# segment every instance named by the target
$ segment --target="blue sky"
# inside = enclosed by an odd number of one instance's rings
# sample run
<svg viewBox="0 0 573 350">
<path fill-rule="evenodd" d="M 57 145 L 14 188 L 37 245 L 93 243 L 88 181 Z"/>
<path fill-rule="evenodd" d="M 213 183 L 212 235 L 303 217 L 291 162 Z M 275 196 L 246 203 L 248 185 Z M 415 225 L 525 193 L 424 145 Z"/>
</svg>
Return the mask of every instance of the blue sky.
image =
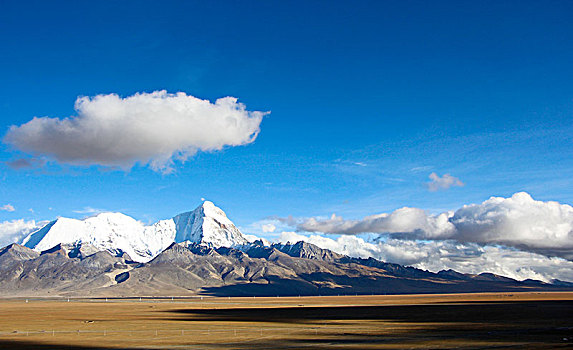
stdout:
<svg viewBox="0 0 573 350">
<path fill-rule="evenodd" d="M 115 93 L 123 97 L 160 90 L 179 92 L 213 101 L 224 96 L 235 96 L 250 111 L 270 111 L 260 124 L 260 133 L 253 143 L 214 152 L 200 152 L 183 163 L 177 161 L 172 174 L 163 174 L 140 164 L 126 171 L 97 166 L 74 166 L 52 161 L 36 169 L 13 169 L 4 162 L 30 156 L 5 143 L 0 146 L 0 205 L 11 204 L 16 211 L 0 211 L 0 220 L 27 219 L 44 220 L 58 216 L 83 217 L 87 208 L 121 211 L 147 223 L 195 208 L 204 197 L 217 203 L 241 228 L 270 216 L 310 217 L 336 214 L 353 219 L 410 205 L 436 213 L 483 201 L 492 196 L 508 197 L 523 190 L 539 200 L 573 204 L 573 64 L 573 3 L 565 1 L 541 2 L 492 1 L 418 2 L 414 1 L 190 2 L 110 1 L 95 3 L 4 1 L 0 3 L 0 128 L 3 136 L 11 125 L 21 125 L 36 117 L 66 118 L 73 115 L 76 97 Z M 458 178 L 465 186 L 430 192 L 426 185 L 432 172 Z"/>
</svg>

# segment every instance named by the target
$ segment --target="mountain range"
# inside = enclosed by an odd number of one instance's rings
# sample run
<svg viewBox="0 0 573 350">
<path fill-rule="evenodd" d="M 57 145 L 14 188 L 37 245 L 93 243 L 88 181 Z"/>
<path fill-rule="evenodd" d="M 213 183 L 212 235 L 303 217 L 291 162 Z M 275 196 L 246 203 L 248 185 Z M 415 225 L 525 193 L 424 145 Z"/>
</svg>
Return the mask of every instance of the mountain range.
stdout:
<svg viewBox="0 0 573 350">
<path fill-rule="evenodd" d="M 217 247 L 232 247 L 248 243 L 244 236 L 228 218 L 222 210 L 209 201 L 205 202 L 193 211 L 180 214 L 168 220 L 162 220 L 150 226 L 145 226 L 140 222 L 126 215 L 119 213 L 101 213 L 83 220 L 60 218 L 50 222 L 38 231 L 33 232 L 23 239 L 22 245 L 40 251 L 47 250 L 59 244 L 90 244 L 99 250 L 106 250 L 113 254 L 125 252 L 136 262 L 147 262 L 157 256 L 174 242 L 179 243 L 187 241 Z"/>
<path fill-rule="evenodd" d="M 20 244 L 15 243 L 0 249 L 0 296 L 181 296 L 198 295 L 231 296 L 320 295 L 410 293 L 450 293 L 459 292 L 572 290 L 572 283 L 556 281 L 552 284 L 532 280 L 518 281 L 505 277 L 487 273 L 477 275 L 464 274 L 451 270 L 435 273 L 380 261 L 372 258 L 364 259 L 346 256 L 303 242 L 284 244 L 269 244 L 260 240 L 248 240 L 220 209 L 208 200 L 194 210 L 147 226 L 130 217 L 120 213 L 104 213 L 82 220 L 58 218 L 24 238 Z"/>
</svg>

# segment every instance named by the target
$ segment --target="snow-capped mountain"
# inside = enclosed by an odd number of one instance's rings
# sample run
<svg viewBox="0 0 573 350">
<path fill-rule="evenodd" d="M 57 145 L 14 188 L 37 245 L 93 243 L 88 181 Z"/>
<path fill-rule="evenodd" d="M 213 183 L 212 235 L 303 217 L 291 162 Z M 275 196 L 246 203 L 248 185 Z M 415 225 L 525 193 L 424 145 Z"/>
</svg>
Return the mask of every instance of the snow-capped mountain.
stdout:
<svg viewBox="0 0 573 350">
<path fill-rule="evenodd" d="M 171 219 L 159 221 L 152 225 L 148 226 L 126 215 L 119 213 L 103 213 L 81 220 L 65 218 L 59 218 L 55 220 L 24 238 L 21 244 L 37 251 L 43 251 L 51 248 L 59 244 L 90 244 L 101 250 L 107 250 L 114 254 L 125 252 L 136 262 L 146 262 L 154 258 L 173 243 L 188 242 L 215 247 L 231 247 L 238 246 L 248 243 L 246 239 L 234 224 L 228 219 L 223 211 L 211 202 L 206 201 L 193 211 L 180 214 Z"/>
<path fill-rule="evenodd" d="M 176 233 L 175 240 L 176 243 L 188 241 L 195 243 L 210 245 L 217 247 L 231 247 L 249 243 L 243 235 L 238 229 L 227 217 L 225 213 L 211 202 L 207 201 L 193 211 L 178 215 L 172 219 L 175 224 Z"/>
</svg>

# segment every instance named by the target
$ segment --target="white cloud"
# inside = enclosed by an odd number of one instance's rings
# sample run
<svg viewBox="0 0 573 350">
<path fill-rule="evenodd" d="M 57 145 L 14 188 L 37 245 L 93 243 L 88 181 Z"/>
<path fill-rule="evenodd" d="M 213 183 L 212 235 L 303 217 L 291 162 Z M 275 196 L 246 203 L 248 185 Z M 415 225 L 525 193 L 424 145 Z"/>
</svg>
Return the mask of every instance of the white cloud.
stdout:
<svg viewBox="0 0 573 350">
<path fill-rule="evenodd" d="M 420 172 L 424 171 L 424 172 L 432 169 L 434 167 L 432 166 L 418 166 L 410 169 L 411 172 Z"/>
<path fill-rule="evenodd" d="M 298 229 L 304 231 L 340 234 L 379 233 L 401 238 L 435 240 L 455 240 L 461 242 L 473 242 L 483 244 L 500 244 L 549 255 L 573 259 L 573 209 L 570 205 L 549 201 L 535 201 L 527 192 L 515 193 L 511 198 L 492 197 L 480 204 L 466 205 L 454 212 L 447 212 L 437 215 L 430 215 L 421 209 L 413 208 L 401 208 L 389 214 L 385 213 L 367 217 L 361 220 L 345 220 L 334 215 L 329 219 L 323 220 L 311 218 L 299 224 Z"/>
<path fill-rule="evenodd" d="M 25 237 L 30 233 L 40 228 L 46 224 L 46 222 L 40 222 L 36 223 L 34 220 L 26 221 L 22 219 L 0 222 L 0 247 L 3 247 L 12 243 L 19 243 Z"/>
<path fill-rule="evenodd" d="M 0 206 L 0 211 L 4 211 L 13 212 L 15 211 L 14 205 L 13 207 L 11 204 L 5 204 L 7 205 Z"/>
<path fill-rule="evenodd" d="M 341 254 L 365 258 L 372 257 L 383 261 L 407 265 L 434 272 L 451 269 L 464 273 L 476 274 L 487 272 L 509 277 L 519 280 L 534 279 L 550 282 L 554 279 L 573 281 L 573 262 L 561 258 L 549 257 L 540 254 L 496 246 L 483 246 L 473 243 L 460 243 L 452 241 L 432 241 L 428 242 L 396 239 L 389 239 L 383 242 L 368 242 L 359 237 L 343 235 L 335 239 L 318 235 L 305 236 L 294 232 L 282 232 L 279 238 L 280 243 L 305 241 Z"/>
<path fill-rule="evenodd" d="M 276 226 L 272 224 L 263 224 L 261 227 L 263 232 L 266 233 L 271 233 L 275 231 L 276 230 Z"/>
<path fill-rule="evenodd" d="M 441 177 L 434 172 L 429 175 L 431 181 L 427 183 L 428 190 L 433 192 L 441 190 L 446 190 L 452 187 L 458 187 L 465 186 L 463 182 L 457 178 L 452 176 L 449 174 L 445 174 Z"/>
<path fill-rule="evenodd" d="M 147 164 L 156 171 L 171 172 L 174 160 L 184 161 L 199 151 L 217 151 L 227 146 L 236 146 L 248 144 L 254 141 L 258 134 L 261 121 L 265 113 L 247 111 L 245 106 L 232 97 L 221 98 L 212 103 L 181 92 L 170 94 L 165 91 L 157 91 L 152 93 L 139 93 L 128 97 L 122 98 L 115 94 L 99 95 L 92 97 L 79 97 L 74 105 L 78 115 L 63 119 L 46 117 L 34 118 L 21 126 L 11 126 L 3 141 L 24 152 L 53 158 L 59 162 L 75 165 L 99 165 L 129 169 L 137 163 Z"/>
<path fill-rule="evenodd" d="M 369 216 L 361 220 L 346 220 L 333 214 L 330 219 L 322 220 L 311 218 L 298 225 L 299 229 L 304 231 L 343 234 L 353 234 L 370 232 L 381 233 L 416 233 L 422 235 L 428 232 L 437 237 L 450 237 L 456 228 L 448 221 L 453 214 L 449 212 L 434 216 L 428 215 L 423 209 L 405 207 L 396 210 L 390 214 L 386 213 Z"/>
<path fill-rule="evenodd" d="M 481 243 L 497 243 L 527 249 L 532 249 L 550 254 L 554 253 L 571 258 L 573 253 L 573 207 L 553 201 L 535 201 L 527 192 L 515 193 L 511 198 L 493 197 L 480 204 L 467 205 L 457 210 L 450 221 L 456 228 L 454 239 L 461 241 L 471 241 Z"/>
</svg>

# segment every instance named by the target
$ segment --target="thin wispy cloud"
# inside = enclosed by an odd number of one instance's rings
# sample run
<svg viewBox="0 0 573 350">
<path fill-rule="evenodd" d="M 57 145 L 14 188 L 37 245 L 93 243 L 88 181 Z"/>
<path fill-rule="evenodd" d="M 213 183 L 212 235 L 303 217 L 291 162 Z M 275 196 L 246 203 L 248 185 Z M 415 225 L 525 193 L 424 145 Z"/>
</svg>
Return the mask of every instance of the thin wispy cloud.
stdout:
<svg viewBox="0 0 573 350">
<path fill-rule="evenodd" d="M 444 174 L 441 178 L 437 173 L 433 172 L 429 176 L 431 181 L 426 184 L 429 191 L 434 192 L 441 190 L 446 190 L 452 187 L 461 187 L 465 184 L 459 179 L 450 175 L 451 174 Z"/>
<path fill-rule="evenodd" d="M 417 166 L 419 167 L 414 167 L 409 170 L 412 172 L 423 172 L 431 170 L 434 167 L 430 166 Z"/>
<path fill-rule="evenodd" d="M 260 124 L 266 112 L 250 111 L 234 97 L 221 98 L 212 103 L 181 92 L 170 94 L 165 91 L 156 91 L 152 93 L 139 93 L 125 98 L 112 94 L 77 98 L 75 105 L 77 115 L 67 118 L 36 117 L 21 126 L 11 126 L 3 141 L 21 151 L 38 156 L 44 156 L 65 164 L 80 165 L 98 165 L 115 168 L 129 169 L 137 163 L 148 165 L 154 170 L 166 173 L 172 172 L 174 161 L 184 161 L 200 151 L 215 151 L 227 147 L 244 145 L 254 142 L 260 130 Z M 29 160 L 14 160 L 11 166 L 23 168 L 32 165 Z"/>
<path fill-rule="evenodd" d="M 14 206 L 10 204 L 6 204 L 2 206 L 0 206 L 0 211 L 14 212 L 15 210 Z"/>
</svg>

